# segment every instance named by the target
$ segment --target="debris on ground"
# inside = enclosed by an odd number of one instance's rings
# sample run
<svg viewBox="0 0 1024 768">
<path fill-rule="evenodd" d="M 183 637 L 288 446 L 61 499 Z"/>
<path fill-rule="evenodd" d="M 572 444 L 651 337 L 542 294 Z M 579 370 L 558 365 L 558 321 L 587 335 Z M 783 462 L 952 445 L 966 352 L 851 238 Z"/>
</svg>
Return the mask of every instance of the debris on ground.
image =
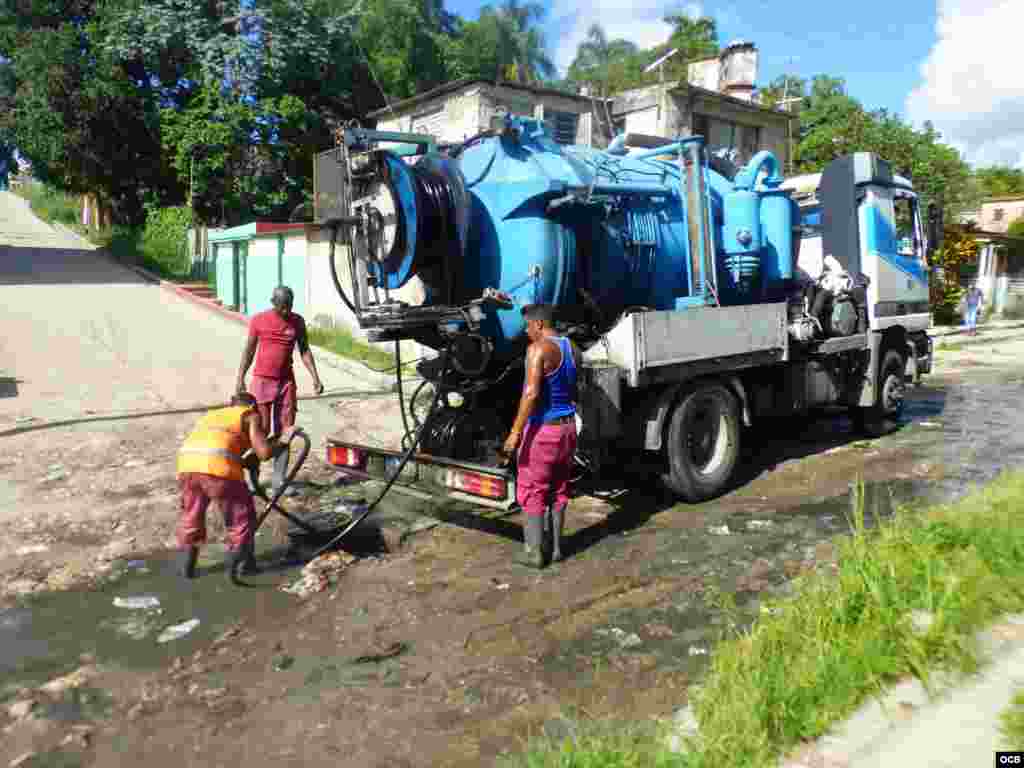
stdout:
<svg viewBox="0 0 1024 768">
<path fill-rule="evenodd" d="M 774 523 L 768 520 L 758 520 L 757 519 L 748 521 L 746 526 L 748 530 L 764 530 L 773 527 Z"/>
<path fill-rule="evenodd" d="M 15 702 L 8 707 L 8 713 L 10 717 L 16 720 L 20 720 L 28 716 L 35 706 L 36 702 L 31 699 L 23 699 Z"/>
<path fill-rule="evenodd" d="M 167 627 L 157 638 L 157 642 L 161 644 L 175 640 L 188 634 L 200 624 L 200 619 L 191 619 L 179 624 Z"/>
<path fill-rule="evenodd" d="M 27 765 L 29 761 L 38 754 L 35 752 L 27 752 L 12 760 L 9 764 L 9 768 L 21 768 Z"/>
<path fill-rule="evenodd" d="M 597 634 L 605 636 L 611 636 L 624 648 L 634 647 L 642 644 L 642 639 L 635 633 L 628 633 L 617 627 L 613 627 L 609 629 L 600 629 L 596 630 Z"/>
<path fill-rule="evenodd" d="M 15 556 L 23 556 L 45 552 L 49 550 L 48 545 L 29 545 L 20 548 L 15 551 Z"/>
<path fill-rule="evenodd" d="M 123 597 L 115 597 L 113 603 L 117 607 L 135 610 L 151 610 L 160 607 L 160 602 L 158 598 L 154 596 Z"/>
<path fill-rule="evenodd" d="M 335 551 L 320 556 L 308 563 L 302 570 L 302 576 L 296 581 L 282 588 L 283 591 L 302 597 L 325 591 L 328 587 L 335 584 L 341 573 L 356 560 L 355 556 L 343 551 Z"/>
<path fill-rule="evenodd" d="M 80 687 L 96 676 L 98 673 L 97 667 L 90 665 L 86 665 L 81 667 L 73 672 L 63 676 L 56 678 L 41 686 L 39 690 L 48 694 L 55 696 L 59 696 L 67 690 Z"/>
<path fill-rule="evenodd" d="M 712 526 L 708 529 L 710 533 L 716 535 L 729 535 L 731 532 L 727 524 L 724 524 L 720 526 Z"/>
</svg>

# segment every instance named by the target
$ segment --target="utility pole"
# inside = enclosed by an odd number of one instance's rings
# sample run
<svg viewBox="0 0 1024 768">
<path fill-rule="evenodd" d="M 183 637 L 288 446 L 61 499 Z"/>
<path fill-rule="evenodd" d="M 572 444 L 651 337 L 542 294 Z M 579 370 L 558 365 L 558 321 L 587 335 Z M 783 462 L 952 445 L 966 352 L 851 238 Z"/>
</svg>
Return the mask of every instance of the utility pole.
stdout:
<svg viewBox="0 0 1024 768">
<path fill-rule="evenodd" d="M 658 115 L 657 120 L 659 127 L 662 127 L 663 114 L 665 123 L 663 130 L 667 135 L 667 105 L 663 108 L 663 103 L 666 97 L 664 75 L 664 63 L 671 57 L 677 53 L 679 49 L 675 48 L 670 51 L 658 59 L 643 70 L 643 74 L 647 74 L 657 68 L 659 72 L 659 92 Z"/>
</svg>

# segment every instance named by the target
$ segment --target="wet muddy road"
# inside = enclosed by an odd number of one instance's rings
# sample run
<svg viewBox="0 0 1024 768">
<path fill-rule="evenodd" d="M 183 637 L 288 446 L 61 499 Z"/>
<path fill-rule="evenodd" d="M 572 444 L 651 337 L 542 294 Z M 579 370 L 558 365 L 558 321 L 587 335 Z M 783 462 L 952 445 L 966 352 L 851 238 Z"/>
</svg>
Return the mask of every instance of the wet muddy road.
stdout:
<svg viewBox="0 0 1024 768">
<path fill-rule="evenodd" d="M 259 543 L 263 559 L 280 563 L 242 590 L 228 586 L 213 545 L 206 554 L 199 580 L 183 586 L 172 576 L 166 552 L 157 546 L 173 521 L 173 493 L 155 467 L 119 472 L 122 489 L 157 483 L 149 511 L 164 527 L 115 552 L 86 588 L 21 596 L 0 609 L 0 765 L 30 754 L 21 765 L 235 765 L 479 766 L 538 732 L 565 733 L 571 711 L 638 718 L 667 715 L 685 702 L 686 688 L 698 678 L 724 619 L 714 596 L 730 592 L 748 618 L 757 614 L 759 598 L 783 590 L 793 574 L 831 561 L 830 539 L 846 530 L 850 482 L 864 477 L 870 513 L 886 514 L 901 500 L 949 499 L 1024 458 L 1024 357 L 1021 346 L 1007 343 L 996 349 L 947 354 L 927 385 L 914 390 L 901 428 L 879 440 L 859 440 L 843 416 L 803 424 L 799 434 L 750 441 L 737 490 L 722 499 L 698 506 L 674 505 L 644 482 L 628 491 L 576 498 L 570 510 L 567 561 L 537 574 L 509 562 L 522 539 L 518 516 L 484 518 L 449 509 L 442 524 L 413 536 L 399 549 L 364 557 L 342 573 L 336 587 L 302 600 L 278 588 L 297 579 L 299 569 L 285 558 L 281 525 L 268 526 Z M 327 497 L 359 490 L 330 487 L 330 470 L 312 465 L 306 495 L 290 502 L 292 510 L 317 510 Z M 49 530 L 48 547 L 72 547 L 75 534 Z M 197 618 L 200 622 L 179 638 L 167 639 L 166 629 Z M 155 598 L 159 607 L 123 607 L 129 597 Z"/>
</svg>

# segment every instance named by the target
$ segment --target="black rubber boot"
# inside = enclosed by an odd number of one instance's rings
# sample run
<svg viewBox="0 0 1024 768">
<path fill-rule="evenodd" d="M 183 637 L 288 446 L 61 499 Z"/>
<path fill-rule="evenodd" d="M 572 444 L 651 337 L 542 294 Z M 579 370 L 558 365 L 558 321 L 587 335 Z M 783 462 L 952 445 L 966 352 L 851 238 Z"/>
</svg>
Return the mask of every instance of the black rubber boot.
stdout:
<svg viewBox="0 0 1024 768">
<path fill-rule="evenodd" d="M 239 567 L 239 572 L 243 575 L 252 575 L 261 573 L 262 569 L 258 565 L 255 555 L 255 544 L 254 539 L 250 539 L 241 549 L 243 558 Z"/>
<path fill-rule="evenodd" d="M 564 528 L 564 518 L 567 505 L 551 508 L 551 523 L 550 527 L 552 544 L 551 549 L 551 562 L 559 562 L 563 560 L 563 555 L 561 550 L 562 536 Z"/>
<path fill-rule="evenodd" d="M 539 516 L 527 516 L 523 527 L 524 533 L 524 548 L 521 554 L 513 558 L 515 562 L 534 568 L 541 569 L 545 567 L 546 563 L 542 549 L 544 536 L 544 515 Z"/>
<path fill-rule="evenodd" d="M 196 565 L 198 554 L 198 547 L 187 547 L 189 548 L 179 549 L 177 555 L 177 573 L 184 578 L 191 579 L 196 577 Z"/>
<path fill-rule="evenodd" d="M 246 550 L 244 546 L 237 550 L 227 550 L 225 554 L 225 567 L 229 580 L 235 584 L 239 584 L 238 578 L 243 563 L 246 557 Z"/>
</svg>

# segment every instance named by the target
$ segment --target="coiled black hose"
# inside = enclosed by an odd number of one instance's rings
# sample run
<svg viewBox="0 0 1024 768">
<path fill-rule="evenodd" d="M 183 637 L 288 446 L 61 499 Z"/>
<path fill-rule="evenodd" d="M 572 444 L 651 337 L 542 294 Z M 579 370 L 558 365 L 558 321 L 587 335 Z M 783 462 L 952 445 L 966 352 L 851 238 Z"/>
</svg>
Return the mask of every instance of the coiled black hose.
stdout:
<svg viewBox="0 0 1024 768">
<path fill-rule="evenodd" d="M 441 264 L 446 284 L 446 303 L 452 306 L 455 302 L 455 272 L 452 254 L 458 251 L 457 235 L 455 223 L 456 203 L 453 190 L 447 179 L 441 175 L 414 165 L 412 175 L 418 186 L 422 203 L 417 212 L 417 231 L 426 264 Z"/>
</svg>

